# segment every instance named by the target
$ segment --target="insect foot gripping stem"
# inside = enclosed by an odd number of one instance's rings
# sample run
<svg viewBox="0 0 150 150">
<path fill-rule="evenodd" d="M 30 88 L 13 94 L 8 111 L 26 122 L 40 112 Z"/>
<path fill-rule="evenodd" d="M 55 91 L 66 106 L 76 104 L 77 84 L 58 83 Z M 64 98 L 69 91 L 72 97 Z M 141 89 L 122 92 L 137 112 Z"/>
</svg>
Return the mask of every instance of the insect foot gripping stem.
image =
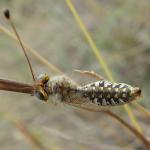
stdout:
<svg viewBox="0 0 150 150">
<path fill-rule="evenodd" d="M 50 77 L 48 75 L 44 74 L 40 74 L 37 78 L 37 80 L 35 84 L 36 86 L 35 85 L 36 89 L 36 90 L 35 94 L 36 96 L 39 100 L 42 100 L 46 102 L 47 102 L 47 101 L 49 97 L 46 91 L 45 92 L 47 82 L 49 81 Z"/>
</svg>

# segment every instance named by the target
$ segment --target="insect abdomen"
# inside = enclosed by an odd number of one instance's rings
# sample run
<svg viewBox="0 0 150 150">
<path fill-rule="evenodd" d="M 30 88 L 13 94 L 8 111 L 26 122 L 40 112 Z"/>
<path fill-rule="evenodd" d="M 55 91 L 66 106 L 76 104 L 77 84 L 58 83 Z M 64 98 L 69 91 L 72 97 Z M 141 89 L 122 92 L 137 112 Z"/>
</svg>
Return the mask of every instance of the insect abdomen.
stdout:
<svg viewBox="0 0 150 150">
<path fill-rule="evenodd" d="M 92 102 L 98 105 L 105 106 L 109 106 L 122 105 L 131 101 L 134 100 L 133 95 L 133 87 L 132 87 L 129 85 L 122 83 L 113 83 L 103 80 L 101 81 L 100 81 L 84 86 L 84 91 L 83 96 L 87 98 Z"/>
</svg>

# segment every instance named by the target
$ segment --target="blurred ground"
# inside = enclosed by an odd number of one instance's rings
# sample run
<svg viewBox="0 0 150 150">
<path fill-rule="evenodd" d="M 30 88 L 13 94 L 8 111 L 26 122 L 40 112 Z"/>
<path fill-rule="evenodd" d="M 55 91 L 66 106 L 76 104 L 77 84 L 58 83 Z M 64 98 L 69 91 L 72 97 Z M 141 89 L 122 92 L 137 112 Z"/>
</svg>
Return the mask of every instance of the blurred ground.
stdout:
<svg viewBox="0 0 150 150">
<path fill-rule="evenodd" d="M 78 150 L 93 149 L 115 149 L 119 148 L 143 150 L 142 144 L 133 137 L 109 117 L 101 113 L 95 113 L 84 110 L 80 111 L 76 108 L 60 104 L 55 107 L 50 102 L 44 103 L 29 95 L 0 91 L 0 108 L 2 111 L 0 118 L 0 150 L 12 150 L 16 149 L 27 150 L 33 149 L 26 140 L 22 134 L 7 118 L 8 111 L 1 109 L 7 107 L 10 113 L 20 119 L 23 123 L 39 141 L 45 145 L 50 149 Z M 137 101 L 140 105 L 150 111 L 149 99 L 150 83 L 150 50 L 150 1 L 137 0 L 113 0 L 92 0 L 72 0 L 72 2 L 106 62 L 117 82 L 122 82 L 136 86 L 140 86 L 143 90 L 144 98 Z M 107 78 L 105 73 L 94 54 L 65 1 L 57 0 L 35 0 L 18 1 L 16 0 L 0 0 L 0 10 L 6 7 L 10 9 L 12 18 L 16 28 L 22 40 L 66 74 L 84 85 L 95 81 L 95 79 L 78 73 L 74 73 L 71 69 L 77 69 L 93 71 Z M 12 79 L 32 83 L 32 77 L 26 60 L 20 46 L 0 30 L 0 77 Z M 52 77 L 56 74 L 32 55 L 28 53 L 29 58 L 31 62 L 35 76 L 37 76 L 42 73 L 46 73 Z M 149 118 L 147 117 L 132 105 L 130 105 L 144 133 L 150 137 L 150 132 L 149 128 L 150 122 Z M 128 122 L 131 122 L 123 106 L 113 108 L 111 110 Z M 1 12 L 0 17 L 0 23 L 10 31 L 14 33 L 10 25 Z"/>
</svg>

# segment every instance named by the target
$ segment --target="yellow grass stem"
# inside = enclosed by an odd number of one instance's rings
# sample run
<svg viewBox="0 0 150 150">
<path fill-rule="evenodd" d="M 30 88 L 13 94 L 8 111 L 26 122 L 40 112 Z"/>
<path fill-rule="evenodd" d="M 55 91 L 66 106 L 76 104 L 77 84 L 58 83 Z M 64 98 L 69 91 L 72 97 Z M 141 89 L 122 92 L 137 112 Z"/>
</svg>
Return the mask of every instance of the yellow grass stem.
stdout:
<svg viewBox="0 0 150 150">
<path fill-rule="evenodd" d="M 123 106 L 125 107 L 124 108 L 127 110 L 129 117 L 130 115 L 130 118 L 134 124 L 135 128 L 141 133 L 143 133 L 141 127 L 139 125 L 137 120 L 133 114 L 128 104 L 127 104 Z"/>
<path fill-rule="evenodd" d="M 59 74 L 63 74 L 63 72 L 62 72 L 56 67 L 44 58 L 41 56 L 31 48 L 28 46 L 23 42 L 22 42 L 24 47 L 27 49 L 25 50 L 27 50 L 34 56 L 44 64 L 46 65 L 55 72 Z M 149 117 L 150 117 L 150 112 L 149 112 L 137 103 L 134 101 L 133 100 L 132 104 L 135 105 L 138 109 Z M 9 36 L 17 42 L 19 43 L 18 39 L 11 33 L 5 28 L 0 25 L 0 29 Z"/>
<path fill-rule="evenodd" d="M 146 149 L 150 149 L 150 144 L 148 140 L 146 138 L 142 133 L 138 132 L 139 131 L 134 129 L 136 128 L 134 128 L 127 123 L 123 120 L 119 116 L 108 110 L 103 112 L 113 118 L 117 123 L 118 121 L 118 124 L 122 125 L 128 132 L 134 136 L 136 136 L 134 137 L 138 139 L 148 148 Z"/>
<path fill-rule="evenodd" d="M 24 47 L 32 54 L 36 57 L 43 63 L 53 70 L 54 71 L 58 73 L 58 74 L 62 74 L 62 72 L 57 68 L 55 66 L 51 64 L 41 56 L 38 54 L 32 49 L 24 43 L 23 42 Z M 16 41 L 18 42 L 18 41 L 15 36 L 10 33 L 9 31 L 4 28 L 5 27 L 0 26 L 0 29 Z M 140 106 L 141 107 L 138 107 L 140 110 L 149 116 L 150 116 L 150 113 L 145 110 L 145 109 Z M 135 102 L 133 103 L 136 104 L 136 108 L 138 104 Z M 90 35 L 89 38 L 91 41 L 92 43 L 91 37 L 90 39 Z M 100 56 L 101 60 L 103 60 L 102 57 L 101 58 Z"/>
<path fill-rule="evenodd" d="M 37 53 L 23 42 L 22 42 L 24 46 L 26 49 L 27 50 L 39 60 L 46 65 L 51 69 L 57 73 L 59 74 L 63 74 L 60 70 L 50 63 L 45 59 Z M 9 36 L 17 42 L 19 43 L 19 42 L 16 37 L 12 34 L 6 29 L 0 25 L 0 29 Z M 146 110 L 144 108 L 136 103 L 137 102 L 132 103 L 137 107 L 138 107 L 138 109 L 139 109 L 148 116 L 150 117 L 150 113 Z M 127 107 L 129 106 L 124 106 Z M 139 107 L 137 106 L 139 106 L 141 107 Z"/>
<path fill-rule="evenodd" d="M 80 27 L 88 41 L 94 52 L 98 59 L 100 63 L 103 67 L 108 77 L 111 82 L 115 82 L 115 81 L 107 66 L 102 57 L 96 46 L 87 30 L 81 20 L 78 14 L 71 1 L 70 0 L 66 0 L 67 3 L 74 16 L 78 23 Z M 141 133 L 142 131 L 138 123 L 137 122 L 137 121 L 130 108 L 128 105 L 126 105 L 124 106 L 130 117 L 130 118 L 134 124 L 135 128 Z"/>
<path fill-rule="evenodd" d="M 141 134 L 135 133 L 138 132 L 133 130 L 135 129 L 131 129 L 132 127 L 125 122 L 120 120 L 122 119 L 120 118 L 111 112 L 109 111 L 105 111 L 106 114 L 112 116 L 110 117 L 116 118 L 117 121 L 120 122 L 121 125 L 123 126 L 133 134 L 136 135 L 140 135 L 138 136 L 139 138 L 143 143 L 144 144 L 148 147 L 150 148 L 150 144 L 148 143 L 147 142 L 144 136 Z M 46 60 L 38 54 L 32 49 L 29 47 L 24 43 L 23 42 L 24 48 L 25 46 L 27 50 L 41 61 L 48 66 L 53 70 L 58 73 L 61 74 L 62 74 L 62 72 L 54 66 L 51 64 Z M 1 26 L 0 25 L 0 29 L 15 40 L 16 41 L 18 42 L 18 40 L 9 32 L 4 28 Z M 97 51 L 95 51 L 96 55 L 99 55 L 99 53 L 96 47 L 91 38 L 86 29 L 83 30 L 86 31 L 87 34 L 89 39 L 93 46 L 91 47 L 93 48 L 95 47 Z M 106 68 L 107 71 L 106 72 L 110 73 L 110 72 L 102 58 L 100 54 L 100 57 L 96 56 L 100 59 L 99 60 L 103 61 L 103 66 L 106 66 L 107 70 Z M 113 80 L 113 76 L 111 80 L 113 83 L 114 78 Z M 133 102 L 137 104 L 136 107 L 138 104 L 136 102 Z M 110 76 L 112 76 L 111 73 Z M 127 104 L 125 107 L 127 106 L 128 108 Z M 80 21 L 80 18 L 79 19 Z M 84 25 L 83 26 L 84 28 Z M 144 108 L 143 109 L 144 111 Z M 132 112 L 131 113 L 132 115 Z M 149 116 L 149 113 L 148 114 Z"/>
<path fill-rule="evenodd" d="M 134 101 L 132 101 L 132 104 L 138 108 L 138 109 L 149 117 L 150 117 L 150 112 L 145 109 L 140 105 Z"/>
</svg>

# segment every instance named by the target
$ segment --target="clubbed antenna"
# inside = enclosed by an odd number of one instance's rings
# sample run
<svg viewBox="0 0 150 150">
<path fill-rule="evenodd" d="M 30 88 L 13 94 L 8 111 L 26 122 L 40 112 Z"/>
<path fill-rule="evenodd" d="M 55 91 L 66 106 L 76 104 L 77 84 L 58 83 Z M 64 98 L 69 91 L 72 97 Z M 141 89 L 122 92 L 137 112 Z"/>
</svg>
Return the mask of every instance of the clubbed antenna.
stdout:
<svg viewBox="0 0 150 150">
<path fill-rule="evenodd" d="M 33 72 L 29 59 L 26 53 L 22 43 L 16 30 L 14 26 L 10 17 L 10 14 L 8 9 L 4 9 L 3 11 L 5 16 L 11 25 L 14 30 L 16 34 L 20 44 L 22 48 L 28 63 L 30 68 L 33 79 L 34 83 L 35 82 L 35 78 Z"/>
</svg>

